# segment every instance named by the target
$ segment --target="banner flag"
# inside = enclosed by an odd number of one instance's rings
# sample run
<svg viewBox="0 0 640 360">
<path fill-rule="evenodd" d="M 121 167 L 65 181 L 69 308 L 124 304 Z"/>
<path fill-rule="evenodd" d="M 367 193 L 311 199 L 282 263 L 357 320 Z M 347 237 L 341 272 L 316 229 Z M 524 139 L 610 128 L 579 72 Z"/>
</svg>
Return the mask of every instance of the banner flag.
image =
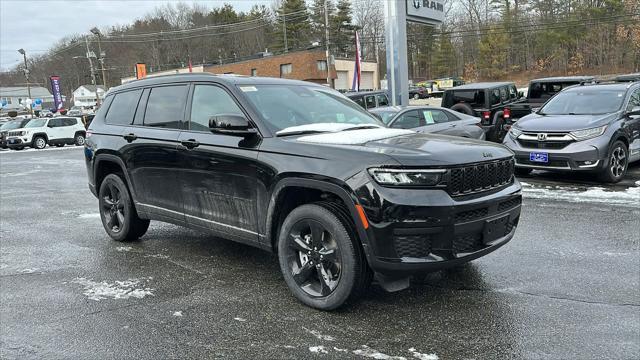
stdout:
<svg viewBox="0 0 640 360">
<path fill-rule="evenodd" d="M 60 77 L 58 76 L 50 76 L 51 89 L 52 91 L 55 109 L 58 110 L 62 109 L 63 105 L 64 105 L 60 88 Z"/>
</svg>

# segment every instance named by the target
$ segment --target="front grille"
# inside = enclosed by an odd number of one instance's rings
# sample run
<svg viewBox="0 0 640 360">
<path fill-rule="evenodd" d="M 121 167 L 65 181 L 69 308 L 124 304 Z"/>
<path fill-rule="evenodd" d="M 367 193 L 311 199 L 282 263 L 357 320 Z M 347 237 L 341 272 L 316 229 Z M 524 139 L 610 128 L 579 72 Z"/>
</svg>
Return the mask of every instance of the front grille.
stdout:
<svg viewBox="0 0 640 360">
<path fill-rule="evenodd" d="M 568 161 L 560 160 L 550 160 L 546 163 L 538 162 L 533 162 L 528 159 L 530 158 L 524 157 L 518 157 L 517 160 L 518 164 L 526 165 L 530 165 L 542 167 L 553 167 L 568 168 L 569 166 L 567 162 Z"/>
<path fill-rule="evenodd" d="M 455 237 L 453 244 L 453 251 L 456 253 L 463 253 L 472 252 L 480 250 L 484 247 L 482 241 L 482 233 L 472 233 Z"/>
<path fill-rule="evenodd" d="M 459 196 L 488 190 L 503 186 L 511 182 L 513 177 L 514 161 L 511 157 L 510 159 L 496 161 L 477 164 L 458 168 L 454 168 L 450 170 L 450 177 L 448 187 L 449 193 L 453 196 Z"/>
<path fill-rule="evenodd" d="M 479 208 L 481 209 L 477 209 L 460 212 L 455 215 L 455 221 L 456 223 L 465 222 L 484 217 L 488 215 L 488 208 Z"/>
<path fill-rule="evenodd" d="M 23 133 L 19 131 L 15 131 L 13 132 L 8 132 L 8 136 L 11 137 L 15 137 L 22 136 L 21 133 Z"/>
<path fill-rule="evenodd" d="M 570 141 L 541 142 L 533 140 L 526 140 L 518 139 L 518 141 L 522 147 L 526 148 L 543 149 L 562 149 L 569 145 Z"/>
<path fill-rule="evenodd" d="M 501 212 L 505 210 L 510 209 L 520 204 L 521 202 L 521 198 L 516 198 L 500 203 L 498 207 L 498 211 Z"/>
<path fill-rule="evenodd" d="M 431 239 L 429 235 L 394 235 L 394 247 L 398 257 L 427 257 L 431 252 Z"/>
</svg>

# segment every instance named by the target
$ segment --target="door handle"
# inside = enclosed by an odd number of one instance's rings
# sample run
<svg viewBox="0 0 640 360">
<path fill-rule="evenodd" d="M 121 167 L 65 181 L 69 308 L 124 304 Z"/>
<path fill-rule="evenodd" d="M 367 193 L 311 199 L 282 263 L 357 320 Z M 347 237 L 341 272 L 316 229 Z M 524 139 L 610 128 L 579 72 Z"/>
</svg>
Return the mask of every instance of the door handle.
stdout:
<svg viewBox="0 0 640 360">
<path fill-rule="evenodd" d="M 181 144 L 188 149 L 192 149 L 195 148 L 199 146 L 199 142 L 194 139 L 191 139 L 187 140 L 183 140 L 182 139 Z"/>
<path fill-rule="evenodd" d="M 450 127 L 452 128 L 457 126 L 457 124 L 451 124 Z"/>
<path fill-rule="evenodd" d="M 130 143 L 137 139 L 137 136 L 135 134 L 131 133 L 127 134 L 122 136 L 126 141 Z"/>
</svg>

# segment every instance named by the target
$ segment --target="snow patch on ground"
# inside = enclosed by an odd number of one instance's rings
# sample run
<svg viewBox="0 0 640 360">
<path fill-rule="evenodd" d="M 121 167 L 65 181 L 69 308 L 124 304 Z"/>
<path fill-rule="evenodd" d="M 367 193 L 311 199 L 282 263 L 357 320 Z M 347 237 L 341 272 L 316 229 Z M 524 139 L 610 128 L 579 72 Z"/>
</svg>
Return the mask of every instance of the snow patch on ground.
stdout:
<svg viewBox="0 0 640 360">
<path fill-rule="evenodd" d="M 0 151 L 0 154 L 6 155 L 13 154 L 19 154 L 33 152 L 55 151 L 67 150 L 71 150 L 75 149 L 77 150 L 84 149 L 84 147 L 82 146 L 67 146 L 63 147 L 54 147 L 56 148 L 49 147 L 41 150 L 32 148 L 30 149 L 18 150 Z"/>
<path fill-rule="evenodd" d="M 327 341 L 335 341 L 335 338 L 332 336 L 328 335 L 324 335 L 320 333 L 321 332 L 315 330 L 311 330 L 305 327 L 302 328 L 308 333 L 311 334 L 317 338 L 317 339 Z"/>
<path fill-rule="evenodd" d="M 596 203 L 611 204 L 635 207 L 640 207 L 640 187 L 630 187 L 623 191 L 609 191 L 601 187 L 595 187 L 584 190 L 580 190 L 568 188 L 546 186 L 542 187 L 538 186 L 534 186 L 527 183 L 521 183 L 523 187 L 522 191 L 525 198 L 538 199 L 554 200 L 581 203 Z"/>
<path fill-rule="evenodd" d="M 115 248 L 115 250 L 119 252 L 128 252 L 132 250 L 133 248 L 130 246 L 120 246 Z"/>
<path fill-rule="evenodd" d="M 40 172 L 40 170 L 29 170 L 21 172 L 17 172 L 11 173 L 12 172 L 0 174 L 0 178 L 16 177 L 23 176 L 27 176 L 36 173 Z"/>
<path fill-rule="evenodd" d="M 289 349 L 294 349 L 297 347 L 290 345 L 285 345 L 282 347 Z"/>
<path fill-rule="evenodd" d="M 100 218 L 100 214 L 98 213 L 87 213 L 83 214 L 79 214 L 77 217 L 81 219 L 91 219 Z"/>
<path fill-rule="evenodd" d="M 168 255 L 158 254 L 155 254 L 151 255 L 146 255 L 143 257 L 148 258 L 152 258 L 165 259 L 169 259 L 169 257 Z"/>
<path fill-rule="evenodd" d="M 337 347 L 333 347 L 334 350 L 340 352 L 348 352 L 348 350 L 346 349 L 342 349 Z"/>
<path fill-rule="evenodd" d="M 247 320 L 243 318 L 239 317 L 235 317 L 234 320 L 241 322 L 246 322 Z"/>
<path fill-rule="evenodd" d="M 427 354 L 418 352 L 415 348 L 411 348 L 410 347 L 409 352 L 411 352 L 414 358 L 421 360 L 439 360 L 439 357 L 435 354 Z"/>
<path fill-rule="evenodd" d="M 181 317 L 183 316 L 182 311 L 176 311 L 172 314 L 174 315 L 172 316 Z"/>
<path fill-rule="evenodd" d="M 327 354 L 328 352 L 325 348 L 325 347 L 321 345 L 319 346 L 315 346 L 309 347 L 309 351 L 313 353 L 318 353 Z"/>
<path fill-rule="evenodd" d="M 38 269 L 40 268 L 28 268 L 24 269 L 17 271 L 22 274 L 32 274 L 40 270 Z"/>
<path fill-rule="evenodd" d="M 84 290 L 83 294 L 92 300 L 97 301 L 109 298 L 118 299 L 123 299 L 136 298 L 141 299 L 147 296 L 154 296 L 153 289 L 143 286 L 144 282 L 148 282 L 151 278 L 133 279 L 122 281 L 117 281 L 110 283 L 105 281 L 99 282 L 84 278 L 75 278 L 72 282 L 83 286 Z"/>
<path fill-rule="evenodd" d="M 361 349 L 353 350 L 353 354 L 364 357 L 376 359 L 381 360 L 406 360 L 406 358 L 401 356 L 391 356 L 380 352 L 376 350 L 365 345 L 361 345 Z"/>
</svg>

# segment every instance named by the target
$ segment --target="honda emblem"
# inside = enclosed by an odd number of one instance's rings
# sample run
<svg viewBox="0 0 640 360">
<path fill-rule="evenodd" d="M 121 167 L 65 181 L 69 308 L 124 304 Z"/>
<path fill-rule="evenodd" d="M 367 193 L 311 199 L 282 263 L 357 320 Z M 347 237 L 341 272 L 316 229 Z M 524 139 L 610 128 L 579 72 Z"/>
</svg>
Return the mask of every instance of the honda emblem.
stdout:
<svg viewBox="0 0 640 360">
<path fill-rule="evenodd" d="M 537 140 L 540 141 L 546 141 L 547 139 L 547 134 L 545 133 L 538 133 L 537 136 Z"/>
</svg>

